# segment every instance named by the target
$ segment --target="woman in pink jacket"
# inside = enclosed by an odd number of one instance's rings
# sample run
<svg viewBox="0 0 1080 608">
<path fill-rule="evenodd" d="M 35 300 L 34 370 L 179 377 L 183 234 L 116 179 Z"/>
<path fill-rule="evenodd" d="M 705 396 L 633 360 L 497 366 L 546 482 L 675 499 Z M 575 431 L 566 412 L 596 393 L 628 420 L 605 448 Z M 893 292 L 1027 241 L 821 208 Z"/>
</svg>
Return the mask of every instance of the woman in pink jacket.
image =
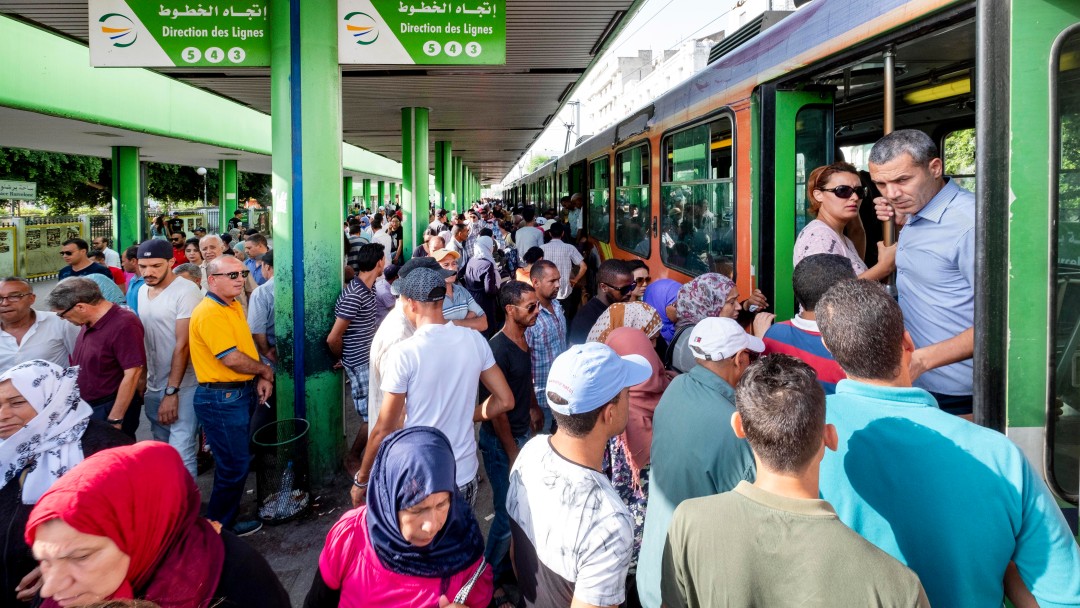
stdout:
<svg viewBox="0 0 1080 608">
<path fill-rule="evenodd" d="M 368 504 L 345 513 L 329 532 L 319 563 L 319 568 L 305 602 L 305 608 L 354 607 L 402 607 L 430 608 L 440 606 L 486 608 L 492 596 L 492 573 L 483 559 L 484 538 L 469 506 L 457 491 L 455 458 L 449 440 L 439 430 L 428 427 L 411 427 L 394 432 L 382 442 L 373 465 L 367 495 Z"/>
</svg>

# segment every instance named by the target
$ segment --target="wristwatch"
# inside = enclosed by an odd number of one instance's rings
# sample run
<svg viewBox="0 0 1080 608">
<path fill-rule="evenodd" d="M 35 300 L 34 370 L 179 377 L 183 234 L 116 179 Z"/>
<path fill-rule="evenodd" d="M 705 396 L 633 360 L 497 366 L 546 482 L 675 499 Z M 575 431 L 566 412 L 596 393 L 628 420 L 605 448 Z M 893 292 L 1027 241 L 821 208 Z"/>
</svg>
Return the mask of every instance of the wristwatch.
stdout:
<svg viewBox="0 0 1080 608">
<path fill-rule="evenodd" d="M 165 389 L 164 394 L 167 396 L 171 396 L 177 393 L 179 389 L 180 388 L 173 386 L 169 386 Z"/>
</svg>

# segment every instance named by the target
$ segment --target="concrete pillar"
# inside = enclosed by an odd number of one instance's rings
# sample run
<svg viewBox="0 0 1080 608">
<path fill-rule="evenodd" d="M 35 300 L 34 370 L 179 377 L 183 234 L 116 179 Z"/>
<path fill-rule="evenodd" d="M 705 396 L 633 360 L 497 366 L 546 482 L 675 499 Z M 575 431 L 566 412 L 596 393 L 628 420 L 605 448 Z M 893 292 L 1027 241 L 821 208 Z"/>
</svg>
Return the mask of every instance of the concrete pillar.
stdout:
<svg viewBox="0 0 1080 608">
<path fill-rule="evenodd" d="M 377 183 L 377 200 L 374 205 L 374 208 L 385 204 L 386 190 L 386 184 L 388 183 L 380 179 Z"/>
<path fill-rule="evenodd" d="M 346 216 L 349 214 L 352 203 L 353 193 L 353 177 L 349 176 L 344 176 L 342 181 L 343 181 L 342 195 L 344 213 Z"/>
<path fill-rule="evenodd" d="M 429 109 L 411 107 L 402 109 L 402 169 L 403 245 L 402 258 L 408 260 L 417 246 L 423 244 L 423 233 L 428 223 L 429 207 L 428 187 L 429 183 L 428 132 Z"/>
<path fill-rule="evenodd" d="M 142 169 L 139 157 L 139 148 L 130 146 L 114 146 L 112 150 L 112 240 L 117 251 L 122 251 L 133 244 L 137 244 L 149 235 L 145 234 L 144 189 Z"/>
<path fill-rule="evenodd" d="M 453 182 L 452 175 L 453 162 L 452 157 L 452 146 L 450 141 L 435 141 L 435 166 L 436 206 L 443 209 L 452 209 L 453 198 L 451 194 Z"/>
<path fill-rule="evenodd" d="M 219 223 L 218 232 L 224 231 L 222 227 L 227 226 L 227 221 L 231 218 L 238 207 L 238 176 L 237 161 L 233 159 L 221 159 L 219 163 L 219 185 L 218 189 L 219 211 Z"/>
<path fill-rule="evenodd" d="M 362 183 L 362 195 L 364 202 L 364 206 L 370 206 L 372 198 L 372 179 L 364 179 Z"/>
<path fill-rule="evenodd" d="M 331 369 L 334 363 L 324 343 L 327 332 L 333 323 L 333 308 L 342 287 L 343 269 L 341 121 L 341 83 L 338 62 L 336 13 L 323 3 L 294 0 L 270 0 L 273 195 L 275 262 L 275 317 L 279 363 L 275 380 L 279 419 L 294 416 L 309 420 L 309 464 L 313 481 L 327 483 L 340 468 L 344 439 L 341 375 Z"/>
</svg>

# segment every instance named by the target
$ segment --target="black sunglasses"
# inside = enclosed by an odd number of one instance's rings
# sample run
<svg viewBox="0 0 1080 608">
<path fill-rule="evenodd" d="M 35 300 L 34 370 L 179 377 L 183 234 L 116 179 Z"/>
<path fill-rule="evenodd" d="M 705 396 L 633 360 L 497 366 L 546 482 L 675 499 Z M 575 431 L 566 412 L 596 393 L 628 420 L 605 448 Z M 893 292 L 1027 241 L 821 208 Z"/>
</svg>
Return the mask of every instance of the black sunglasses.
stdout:
<svg viewBox="0 0 1080 608">
<path fill-rule="evenodd" d="M 526 306 L 516 305 L 510 305 L 516 308 L 521 308 L 525 309 L 527 313 L 533 313 L 539 306 L 538 302 L 532 302 Z"/>
<path fill-rule="evenodd" d="M 601 283 L 604 285 L 612 289 L 619 291 L 621 295 L 625 296 L 633 292 L 637 285 L 636 282 L 620 287 L 618 287 L 605 283 Z"/>
<path fill-rule="evenodd" d="M 226 277 L 231 280 L 234 280 L 241 277 L 246 278 L 250 275 L 250 270 L 244 270 L 242 271 L 237 271 L 222 273 L 213 273 L 209 276 L 222 276 Z"/>
<path fill-rule="evenodd" d="M 841 199 L 849 199 L 852 194 L 857 194 L 860 199 L 866 197 L 866 187 L 861 185 L 854 187 L 847 185 L 841 185 L 830 189 L 823 188 L 819 188 L 820 191 L 831 192 Z"/>
</svg>

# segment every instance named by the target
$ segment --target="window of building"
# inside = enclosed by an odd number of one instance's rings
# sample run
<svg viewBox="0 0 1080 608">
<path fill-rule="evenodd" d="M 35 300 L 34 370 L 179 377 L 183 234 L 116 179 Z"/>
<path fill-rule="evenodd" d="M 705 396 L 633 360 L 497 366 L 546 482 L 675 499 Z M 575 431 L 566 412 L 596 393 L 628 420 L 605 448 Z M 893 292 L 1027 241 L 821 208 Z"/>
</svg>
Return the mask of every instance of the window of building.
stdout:
<svg viewBox="0 0 1080 608">
<path fill-rule="evenodd" d="M 643 144 L 620 152 L 616 155 L 615 230 L 615 242 L 621 248 L 646 259 L 650 254 L 650 194 L 649 190 L 650 176 L 650 156 L 648 144 Z"/>
<path fill-rule="evenodd" d="M 593 161 L 589 164 L 588 187 L 588 223 L 589 235 L 605 243 L 609 242 L 610 236 L 610 162 L 608 157 L 604 156 Z"/>
</svg>

